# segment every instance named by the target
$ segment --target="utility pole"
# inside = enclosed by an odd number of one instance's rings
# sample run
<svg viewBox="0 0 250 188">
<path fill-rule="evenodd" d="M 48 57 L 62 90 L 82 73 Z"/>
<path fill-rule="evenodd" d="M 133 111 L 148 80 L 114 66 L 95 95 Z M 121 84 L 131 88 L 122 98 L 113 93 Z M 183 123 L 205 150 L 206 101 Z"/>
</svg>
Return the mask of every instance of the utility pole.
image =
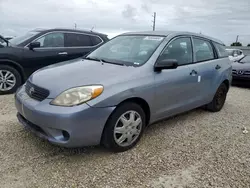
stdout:
<svg viewBox="0 0 250 188">
<path fill-rule="evenodd" d="M 77 28 L 77 24 L 75 22 L 75 30 Z"/>
<path fill-rule="evenodd" d="M 156 17 L 156 12 L 154 12 L 153 19 L 152 23 L 153 21 L 153 31 L 155 31 Z"/>
<path fill-rule="evenodd" d="M 236 44 L 238 41 L 238 39 L 239 35 L 237 35 L 236 40 Z"/>
</svg>

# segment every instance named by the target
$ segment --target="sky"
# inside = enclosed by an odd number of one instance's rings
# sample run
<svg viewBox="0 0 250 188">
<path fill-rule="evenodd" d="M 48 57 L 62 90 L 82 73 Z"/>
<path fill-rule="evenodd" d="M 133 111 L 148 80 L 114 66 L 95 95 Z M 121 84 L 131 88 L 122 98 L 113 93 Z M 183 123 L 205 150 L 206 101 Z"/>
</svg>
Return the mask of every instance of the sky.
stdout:
<svg viewBox="0 0 250 188">
<path fill-rule="evenodd" d="M 76 23 L 78 29 L 92 30 L 105 33 L 111 38 L 121 33 L 131 31 L 143 31 L 152 30 L 153 13 L 156 12 L 156 30 L 167 30 L 188 31 L 200 33 L 222 40 L 227 46 L 236 40 L 236 36 L 239 35 L 239 41 L 246 45 L 250 43 L 250 0 L 128 0 L 124 1 L 120 0 L 0 0 L 0 34 L 6 36 L 17 36 L 35 28 L 56 28 L 61 27 L 70 28 L 74 28 Z"/>
</svg>

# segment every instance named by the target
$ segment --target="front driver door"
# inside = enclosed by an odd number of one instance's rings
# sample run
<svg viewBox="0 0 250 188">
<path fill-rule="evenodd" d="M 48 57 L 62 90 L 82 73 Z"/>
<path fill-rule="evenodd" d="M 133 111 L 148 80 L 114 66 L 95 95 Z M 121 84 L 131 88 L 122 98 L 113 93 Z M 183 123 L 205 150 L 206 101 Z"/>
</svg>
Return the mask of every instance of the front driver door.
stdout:
<svg viewBox="0 0 250 188">
<path fill-rule="evenodd" d="M 190 109 L 195 108 L 197 104 L 196 105 L 197 91 L 199 90 L 198 77 L 196 67 L 193 63 L 193 57 L 191 41 L 191 37 L 179 37 L 172 40 L 167 46 L 162 53 L 158 59 L 177 59 L 179 66 L 175 69 L 162 70 L 161 72 L 155 72 L 155 79 L 156 87 L 155 85 L 156 92 L 155 90 L 156 95 L 155 100 L 156 100 L 155 119 L 159 119 L 183 112 Z"/>
<path fill-rule="evenodd" d="M 44 35 L 35 40 L 34 42 L 40 42 L 40 46 L 39 48 L 35 48 L 31 50 L 29 48 L 25 48 L 24 51 L 22 61 L 23 61 L 23 65 L 25 69 L 28 74 L 27 76 L 28 76 L 36 70 L 49 65 L 64 61 L 68 59 L 68 55 L 67 48 L 65 48 L 64 41 L 64 33 L 62 32 L 52 32 Z"/>
</svg>

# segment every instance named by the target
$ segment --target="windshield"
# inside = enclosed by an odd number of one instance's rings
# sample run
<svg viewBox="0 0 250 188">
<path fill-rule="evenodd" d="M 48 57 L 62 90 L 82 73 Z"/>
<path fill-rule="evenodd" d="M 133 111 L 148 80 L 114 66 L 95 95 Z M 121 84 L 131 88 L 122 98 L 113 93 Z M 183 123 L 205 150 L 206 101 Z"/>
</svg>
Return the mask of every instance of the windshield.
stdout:
<svg viewBox="0 0 250 188">
<path fill-rule="evenodd" d="M 104 44 L 100 47 L 88 55 L 87 58 L 92 59 L 97 59 L 106 60 L 116 63 L 120 63 L 129 66 L 140 66 L 144 64 L 151 56 L 163 40 L 165 38 L 161 36 L 153 36 L 137 35 L 133 36 L 129 35 L 130 36 L 119 36 L 115 38 Z"/>
<path fill-rule="evenodd" d="M 22 43 L 28 39 L 38 34 L 40 32 L 31 31 L 21 36 L 19 36 L 9 40 L 11 44 L 16 45 L 18 45 Z"/>
<path fill-rule="evenodd" d="M 242 63 L 250 63 L 250 56 L 246 56 L 239 61 Z"/>
</svg>

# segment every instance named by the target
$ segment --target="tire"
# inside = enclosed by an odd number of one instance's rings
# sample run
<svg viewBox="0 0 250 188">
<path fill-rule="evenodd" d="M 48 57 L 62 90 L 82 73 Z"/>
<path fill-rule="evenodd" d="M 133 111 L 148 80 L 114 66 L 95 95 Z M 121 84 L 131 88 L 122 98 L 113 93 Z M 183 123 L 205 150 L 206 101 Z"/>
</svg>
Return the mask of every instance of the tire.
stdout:
<svg viewBox="0 0 250 188">
<path fill-rule="evenodd" d="M 213 102 L 211 102 L 205 106 L 205 109 L 212 112 L 216 112 L 220 111 L 223 107 L 226 100 L 228 89 L 226 85 L 227 84 L 222 83 L 219 88 L 218 88 L 214 97 L 212 101 Z"/>
<path fill-rule="evenodd" d="M 112 113 L 107 122 L 104 129 L 101 142 L 103 146 L 115 152 L 123 152 L 128 150 L 132 148 L 137 144 L 141 137 L 143 133 L 146 123 L 146 119 L 145 114 L 143 110 L 138 104 L 130 102 L 126 102 L 117 107 L 117 109 Z M 132 115 L 130 114 L 134 114 L 134 120 Z M 120 118 L 123 116 L 125 119 Z"/>
<path fill-rule="evenodd" d="M 11 94 L 15 92 L 22 83 L 22 79 L 20 73 L 14 68 L 10 66 L 6 65 L 0 65 L 0 95 L 9 94 Z M 3 79 L 7 80 L 4 78 L 7 72 L 9 73 L 7 74 L 11 74 L 11 76 L 8 80 L 8 82 L 4 82 Z M 2 84 L 7 83 L 7 85 L 5 85 L 8 88 L 4 88 L 4 85 Z M 12 83 L 14 85 L 9 85 L 8 84 Z"/>
</svg>

